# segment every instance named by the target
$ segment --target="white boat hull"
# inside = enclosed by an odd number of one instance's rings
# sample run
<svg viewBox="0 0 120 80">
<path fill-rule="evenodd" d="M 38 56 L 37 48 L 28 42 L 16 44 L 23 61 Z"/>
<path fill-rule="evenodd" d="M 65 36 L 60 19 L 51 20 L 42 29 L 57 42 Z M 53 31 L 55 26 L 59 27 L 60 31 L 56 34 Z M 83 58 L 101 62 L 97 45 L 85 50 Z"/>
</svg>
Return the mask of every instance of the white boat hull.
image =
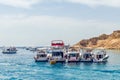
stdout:
<svg viewBox="0 0 120 80">
<path fill-rule="evenodd" d="M 40 58 L 34 57 L 35 61 L 38 62 L 48 62 L 48 58 L 44 57 L 46 58 Z"/>
<path fill-rule="evenodd" d="M 94 62 L 107 62 L 107 61 L 109 57 L 107 54 L 104 58 L 98 59 L 94 58 L 93 61 Z"/>
</svg>

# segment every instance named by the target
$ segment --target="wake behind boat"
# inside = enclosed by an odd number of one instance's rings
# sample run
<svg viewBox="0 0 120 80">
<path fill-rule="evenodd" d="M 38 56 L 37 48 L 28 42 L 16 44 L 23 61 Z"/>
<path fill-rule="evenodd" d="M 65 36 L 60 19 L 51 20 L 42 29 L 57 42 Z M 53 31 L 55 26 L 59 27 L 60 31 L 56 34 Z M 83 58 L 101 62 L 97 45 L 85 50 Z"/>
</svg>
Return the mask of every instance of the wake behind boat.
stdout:
<svg viewBox="0 0 120 80">
<path fill-rule="evenodd" d="M 10 47 L 8 48 L 4 48 L 2 52 L 4 54 L 15 54 L 17 51 L 18 50 L 14 47 Z"/>
</svg>

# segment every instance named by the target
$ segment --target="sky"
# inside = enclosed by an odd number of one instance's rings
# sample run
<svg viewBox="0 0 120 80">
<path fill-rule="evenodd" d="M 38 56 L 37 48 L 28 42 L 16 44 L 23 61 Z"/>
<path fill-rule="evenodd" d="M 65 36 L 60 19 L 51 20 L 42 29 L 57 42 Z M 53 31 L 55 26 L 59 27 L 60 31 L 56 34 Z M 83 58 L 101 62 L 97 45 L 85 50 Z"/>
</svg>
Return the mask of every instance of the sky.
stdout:
<svg viewBox="0 0 120 80">
<path fill-rule="evenodd" d="M 62 40 L 67 44 L 73 45 L 83 39 L 87 39 L 93 37 L 98 36 L 103 33 L 108 34 L 112 33 L 115 30 L 119 30 L 120 28 L 120 0 L 0 0 L 0 46 L 37 46 L 50 45 L 51 41 L 54 40 Z"/>
</svg>

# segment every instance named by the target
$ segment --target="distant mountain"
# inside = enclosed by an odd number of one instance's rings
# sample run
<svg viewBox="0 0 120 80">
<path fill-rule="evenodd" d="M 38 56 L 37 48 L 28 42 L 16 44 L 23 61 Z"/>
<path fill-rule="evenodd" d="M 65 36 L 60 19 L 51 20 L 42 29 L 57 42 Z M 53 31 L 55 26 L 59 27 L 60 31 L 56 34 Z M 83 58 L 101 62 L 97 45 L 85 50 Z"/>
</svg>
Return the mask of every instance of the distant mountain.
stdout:
<svg viewBox="0 0 120 80">
<path fill-rule="evenodd" d="M 74 47 L 87 48 L 99 48 L 112 49 L 120 49 L 120 30 L 116 30 L 118 31 L 113 31 L 113 33 L 108 35 L 107 34 L 103 34 L 97 37 L 95 37 L 88 39 L 84 39 L 80 41 L 74 45 L 72 46 Z"/>
</svg>

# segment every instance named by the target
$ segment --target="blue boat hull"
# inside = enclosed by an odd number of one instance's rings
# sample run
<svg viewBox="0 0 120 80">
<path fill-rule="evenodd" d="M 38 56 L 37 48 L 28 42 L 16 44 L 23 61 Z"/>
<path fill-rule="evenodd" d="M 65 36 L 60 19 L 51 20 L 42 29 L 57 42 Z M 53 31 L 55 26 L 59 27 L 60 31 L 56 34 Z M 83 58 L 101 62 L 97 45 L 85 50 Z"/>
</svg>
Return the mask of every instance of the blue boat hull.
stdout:
<svg viewBox="0 0 120 80">
<path fill-rule="evenodd" d="M 1 52 L 4 54 L 15 54 L 17 52 Z"/>
</svg>

